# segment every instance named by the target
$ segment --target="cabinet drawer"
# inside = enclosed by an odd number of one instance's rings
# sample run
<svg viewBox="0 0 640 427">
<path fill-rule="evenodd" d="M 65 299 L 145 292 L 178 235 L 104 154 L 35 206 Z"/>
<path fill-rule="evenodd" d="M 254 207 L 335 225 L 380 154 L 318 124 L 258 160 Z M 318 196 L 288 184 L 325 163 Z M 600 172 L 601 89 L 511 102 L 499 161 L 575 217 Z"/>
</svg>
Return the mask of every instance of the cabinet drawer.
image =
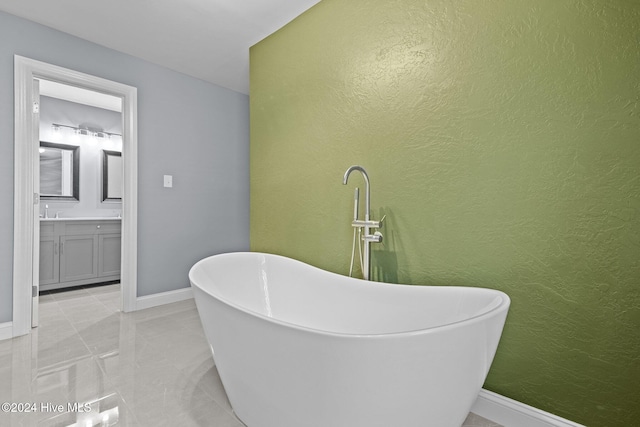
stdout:
<svg viewBox="0 0 640 427">
<path fill-rule="evenodd" d="M 112 221 L 101 221 L 98 225 L 101 227 L 97 228 L 99 234 L 104 234 L 121 233 L 121 220 L 114 220 Z"/>
<path fill-rule="evenodd" d="M 65 224 L 65 235 L 80 235 L 95 234 L 114 233 L 120 232 L 121 226 L 120 221 L 92 221 L 74 222 L 70 221 Z"/>
</svg>

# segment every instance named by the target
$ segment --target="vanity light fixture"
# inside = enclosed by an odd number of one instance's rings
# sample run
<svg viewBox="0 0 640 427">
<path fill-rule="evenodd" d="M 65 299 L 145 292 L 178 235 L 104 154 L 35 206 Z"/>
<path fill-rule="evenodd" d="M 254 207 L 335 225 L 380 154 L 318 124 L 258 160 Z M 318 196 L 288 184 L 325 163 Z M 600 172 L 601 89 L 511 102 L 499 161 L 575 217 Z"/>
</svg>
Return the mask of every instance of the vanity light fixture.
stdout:
<svg viewBox="0 0 640 427">
<path fill-rule="evenodd" d="M 52 127 L 54 134 L 58 134 L 63 128 L 70 129 L 77 135 L 90 136 L 94 138 L 101 138 L 110 139 L 114 136 L 122 137 L 122 135 L 117 133 L 108 132 L 98 129 L 93 129 L 86 127 L 78 127 L 53 123 Z"/>
<path fill-rule="evenodd" d="M 52 129 L 53 131 L 52 135 L 53 139 L 57 141 L 58 140 L 61 138 L 61 131 L 60 126 L 56 125 L 52 125 Z"/>
</svg>

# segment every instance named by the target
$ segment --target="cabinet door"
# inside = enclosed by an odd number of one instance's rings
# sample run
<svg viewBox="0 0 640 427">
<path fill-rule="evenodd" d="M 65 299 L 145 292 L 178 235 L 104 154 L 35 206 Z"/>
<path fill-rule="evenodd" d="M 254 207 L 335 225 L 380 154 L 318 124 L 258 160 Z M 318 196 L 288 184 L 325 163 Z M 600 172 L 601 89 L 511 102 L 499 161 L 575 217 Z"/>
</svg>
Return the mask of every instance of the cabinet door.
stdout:
<svg viewBox="0 0 640 427">
<path fill-rule="evenodd" d="M 44 285 L 58 283 L 59 281 L 59 240 L 58 236 L 41 236 L 40 240 L 39 271 L 39 284 Z"/>
<path fill-rule="evenodd" d="M 100 256 L 98 270 L 99 277 L 120 275 L 121 256 L 121 234 L 105 234 L 99 236 L 99 250 Z"/>
<path fill-rule="evenodd" d="M 98 267 L 98 235 L 81 235 L 77 236 L 60 236 L 60 282 L 89 279 L 97 277 Z"/>
</svg>

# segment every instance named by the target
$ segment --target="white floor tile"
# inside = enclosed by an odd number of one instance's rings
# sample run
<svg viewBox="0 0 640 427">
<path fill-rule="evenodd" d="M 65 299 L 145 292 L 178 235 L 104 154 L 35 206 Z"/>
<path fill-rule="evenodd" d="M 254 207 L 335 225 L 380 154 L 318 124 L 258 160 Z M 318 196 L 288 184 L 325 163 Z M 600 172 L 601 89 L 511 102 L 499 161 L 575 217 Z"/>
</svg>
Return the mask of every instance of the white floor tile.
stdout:
<svg viewBox="0 0 640 427">
<path fill-rule="evenodd" d="M 193 299 L 132 313 L 119 312 L 120 284 L 111 285 L 88 287 L 64 292 L 48 292 L 40 297 L 40 326 L 29 335 L 0 342 L 0 402 L 34 402 L 38 407 L 35 413 L 0 413 L 0 426 L 59 426 L 78 425 L 243 427 L 242 423 L 234 415 L 208 347 Z M 471 413 L 462 427 L 502 427 Z M 41 405 L 62 405 L 62 410 L 41 410 Z M 74 410 L 83 407 L 86 411 Z"/>
</svg>

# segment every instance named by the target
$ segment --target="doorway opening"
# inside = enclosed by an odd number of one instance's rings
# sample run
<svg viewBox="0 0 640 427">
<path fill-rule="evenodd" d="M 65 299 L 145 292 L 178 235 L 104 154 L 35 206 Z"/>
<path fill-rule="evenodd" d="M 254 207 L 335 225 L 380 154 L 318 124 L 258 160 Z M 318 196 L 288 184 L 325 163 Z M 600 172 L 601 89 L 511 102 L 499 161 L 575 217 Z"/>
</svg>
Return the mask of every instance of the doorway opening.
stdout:
<svg viewBox="0 0 640 427">
<path fill-rule="evenodd" d="M 121 257 L 122 161 L 122 98 L 42 79 L 38 79 L 39 95 L 40 216 L 39 267 L 39 299 L 44 295 L 54 298 L 68 298 L 70 294 L 107 293 L 100 285 L 114 285 L 109 289 L 119 289 Z M 40 325 L 40 301 L 32 309 L 32 327 Z M 111 306 L 115 295 L 113 291 L 108 293 Z"/>
<path fill-rule="evenodd" d="M 120 256 L 121 310 L 127 312 L 136 310 L 137 242 L 137 90 L 133 87 L 16 55 L 15 60 L 15 145 L 14 240 L 13 301 L 13 336 L 23 335 L 30 332 L 33 314 L 37 322 L 37 303 L 39 287 L 40 221 L 43 212 L 40 191 L 40 152 L 39 123 L 40 103 L 39 84 L 41 80 L 96 92 L 117 98 L 121 101 L 122 153 L 119 174 L 121 178 L 121 227 Z"/>
</svg>

